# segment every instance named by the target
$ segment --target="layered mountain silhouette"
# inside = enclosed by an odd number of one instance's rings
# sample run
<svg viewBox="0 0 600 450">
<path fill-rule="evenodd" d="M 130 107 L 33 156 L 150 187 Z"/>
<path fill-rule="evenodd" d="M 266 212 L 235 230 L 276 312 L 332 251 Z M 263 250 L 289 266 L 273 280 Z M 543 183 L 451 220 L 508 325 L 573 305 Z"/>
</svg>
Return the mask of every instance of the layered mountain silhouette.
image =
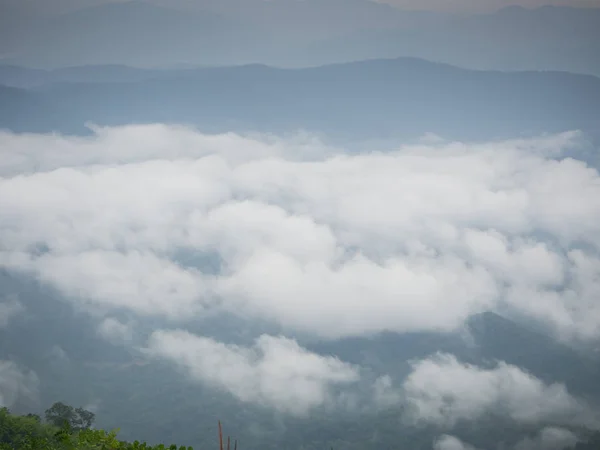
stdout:
<svg viewBox="0 0 600 450">
<path fill-rule="evenodd" d="M 266 2 L 261 0 L 192 1 L 136 0 L 98 4 L 91 0 L 85 3 L 67 2 L 53 13 L 47 8 L 38 8 L 44 15 L 13 1 L 0 6 L 0 58 L 7 64 L 52 68 L 78 65 L 121 64 L 148 67 L 168 67 L 181 63 L 200 65 L 225 65 L 257 63 L 289 67 L 311 66 L 373 58 L 417 57 L 481 70 L 557 70 L 600 75 L 600 9 L 590 9 L 550 6 L 534 9 L 509 7 L 494 13 L 465 16 L 394 9 L 388 5 L 365 0 L 274 0 Z"/>
<path fill-rule="evenodd" d="M 521 72 L 511 73 L 467 70 L 410 58 L 375 60 L 303 69 L 280 69 L 257 65 L 189 70 L 149 71 L 89 67 L 64 71 L 41 73 L 46 83 L 30 89 L 4 88 L 0 91 L 0 127 L 16 131 L 87 133 L 86 123 L 109 125 L 156 122 L 190 124 L 206 132 L 246 131 L 289 132 L 305 130 L 326 135 L 333 139 L 376 139 L 416 137 L 430 132 L 452 139 L 474 139 L 507 138 L 578 129 L 594 134 L 598 132 L 600 121 L 600 79 L 592 76 L 555 72 Z M 18 76 L 22 80 L 39 77 L 40 71 Z M 109 78 L 110 82 L 96 81 Z"/>
</svg>

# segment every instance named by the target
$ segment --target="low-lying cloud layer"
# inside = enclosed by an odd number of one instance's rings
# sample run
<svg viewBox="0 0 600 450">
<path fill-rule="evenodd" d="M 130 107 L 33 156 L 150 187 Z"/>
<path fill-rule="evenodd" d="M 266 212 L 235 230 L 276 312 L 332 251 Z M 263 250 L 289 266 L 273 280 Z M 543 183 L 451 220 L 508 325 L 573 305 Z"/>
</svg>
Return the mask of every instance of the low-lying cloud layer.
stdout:
<svg viewBox="0 0 600 450">
<path fill-rule="evenodd" d="M 199 337 L 184 331 L 157 331 L 152 334 L 147 351 L 151 354 L 171 360 L 185 369 L 193 378 L 229 392 L 243 402 L 249 402 L 272 407 L 281 411 L 298 415 L 306 414 L 312 408 L 322 406 L 333 401 L 330 388 L 336 385 L 345 385 L 357 381 L 359 377 L 357 369 L 332 357 L 325 357 L 311 353 L 300 347 L 295 341 L 285 338 L 264 335 L 257 339 L 254 346 L 249 348 L 232 345 L 226 345 L 204 337 Z"/>
<path fill-rule="evenodd" d="M 562 384 L 547 384 L 517 367 L 500 362 L 495 368 L 487 369 L 461 363 L 455 357 L 445 354 L 439 354 L 430 358 L 415 362 L 411 373 L 404 382 L 402 387 L 406 402 L 411 406 L 411 413 L 414 419 L 451 428 L 458 420 L 470 421 L 492 416 L 507 417 L 517 422 L 528 424 L 554 423 L 597 428 L 599 423 L 598 417 L 584 404 L 570 395 Z"/>
<path fill-rule="evenodd" d="M 578 146 L 577 132 L 535 139 L 475 144 L 451 143 L 429 139 L 420 144 L 356 155 L 325 146 L 308 136 L 284 139 L 271 136 L 205 135 L 183 127 L 150 125 L 98 129 L 88 138 L 0 133 L 0 269 L 35 278 L 57 290 L 72 304 L 99 316 L 97 335 L 116 343 L 138 346 L 138 338 L 149 332 L 145 353 L 172 362 L 193 379 L 230 393 L 240 401 L 267 406 L 288 414 L 303 415 L 315 408 L 363 401 L 364 386 L 352 391 L 361 379 L 361 368 L 328 356 L 312 353 L 288 337 L 263 335 L 253 343 L 235 346 L 182 330 L 196 318 L 225 313 L 274 325 L 273 329 L 330 339 L 392 331 L 458 331 L 472 314 L 490 310 L 508 310 L 545 324 L 564 339 L 597 340 L 600 336 L 600 177 L 597 169 L 561 154 Z M 486 368 L 463 364 L 452 356 L 443 354 L 413 362 L 412 371 L 397 390 L 389 375 L 369 373 L 369 406 L 384 408 L 404 402 L 412 418 L 443 427 L 496 414 L 527 424 L 598 427 L 598 417 L 560 384 L 547 384 L 514 366 L 502 363 Z M 10 404 L 35 391 L 36 378 L 10 362 L 0 362 L 0 404 Z M 552 439 L 573 442 L 576 437 L 566 430 L 550 427 L 518 444 L 523 448 L 547 445 Z M 0 300 L 0 327 L 6 327 L 24 307 L 15 298 Z M 443 434 L 433 445 L 437 450 L 472 449 L 455 437 Z M 145 317 L 170 319 L 143 322 Z M 160 322 L 160 330 L 146 327 Z"/>
<path fill-rule="evenodd" d="M 472 446 L 463 442 L 459 439 L 453 436 L 449 435 L 441 435 L 434 443 L 433 450 L 474 450 L 476 449 Z"/>
<path fill-rule="evenodd" d="M 597 170 L 576 159 L 560 158 L 561 152 L 578 144 L 575 132 L 530 140 L 482 144 L 430 143 L 353 156 L 324 146 L 307 137 L 285 140 L 267 136 L 250 138 L 233 135 L 207 136 L 186 128 L 157 125 L 100 129 L 90 138 L 0 133 L 0 267 L 33 276 L 61 291 L 76 304 L 105 312 L 125 308 L 143 315 L 161 315 L 175 320 L 214 311 L 226 311 L 248 318 L 263 318 L 287 328 L 331 338 L 383 331 L 455 330 L 473 313 L 507 307 L 552 326 L 564 338 L 595 339 L 600 336 L 600 257 L 600 177 Z"/>
</svg>

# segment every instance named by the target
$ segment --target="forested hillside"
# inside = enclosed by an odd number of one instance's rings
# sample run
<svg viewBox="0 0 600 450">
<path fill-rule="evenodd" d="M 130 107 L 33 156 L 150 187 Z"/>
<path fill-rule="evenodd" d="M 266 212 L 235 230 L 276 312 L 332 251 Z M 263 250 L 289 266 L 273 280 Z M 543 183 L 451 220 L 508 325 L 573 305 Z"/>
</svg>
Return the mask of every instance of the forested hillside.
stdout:
<svg viewBox="0 0 600 450">
<path fill-rule="evenodd" d="M 44 421 L 36 414 L 19 415 L 13 414 L 6 408 L 0 408 L 0 450 L 143 450 L 193 450 L 192 447 L 160 444 L 154 446 L 140 441 L 128 442 L 118 439 L 118 429 L 109 432 L 101 429 L 93 429 L 94 414 L 81 408 L 75 408 L 58 402 L 46 411 Z M 579 442 L 574 446 L 563 450 L 595 450 L 600 449 L 600 433 L 596 433 L 586 442 Z M 232 449 L 237 450 L 237 441 L 232 442 L 231 437 L 223 438 L 219 421 L 219 444 L 221 450 L 226 446 L 228 450 Z M 409 443 L 398 448 L 421 448 L 415 441 L 415 447 L 411 447 Z M 340 448 L 355 448 L 350 441 L 346 445 L 342 444 Z M 402 436 L 398 436 L 398 443 L 404 440 Z M 484 431 L 493 433 L 492 429 Z M 502 432 L 499 428 L 495 432 Z"/>
<path fill-rule="evenodd" d="M 94 414 L 81 408 L 74 408 L 59 402 L 47 410 L 43 421 L 38 415 L 30 414 L 23 416 L 14 415 L 6 408 L 0 409 L 0 450 L 90 450 L 94 449 L 113 450 L 132 450 L 136 449 L 155 450 L 169 449 L 174 450 L 192 450 L 192 447 L 178 446 L 174 445 L 166 446 L 162 444 L 154 446 L 136 441 L 132 443 L 119 440 L 116 431 L 108 431 L 92 429 Z"/>
</svg>

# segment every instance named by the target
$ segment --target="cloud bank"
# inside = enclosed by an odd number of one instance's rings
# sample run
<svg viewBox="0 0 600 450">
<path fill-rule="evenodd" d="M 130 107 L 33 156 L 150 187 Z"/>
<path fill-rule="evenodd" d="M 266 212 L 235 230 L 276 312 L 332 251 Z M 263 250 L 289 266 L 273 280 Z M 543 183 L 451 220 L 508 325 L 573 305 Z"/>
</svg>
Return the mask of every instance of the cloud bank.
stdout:
<svg viewBox="0 0 600 450">
<path fill-rule="evenodd" d="M 459 439 L 453 436 L 449 435 L 442 435 L 435 441 L 433 446 L 433 450 L 474 450 L 476 449 L 472 446 L 463 442 Z"/>
<path fill-rule="evenodd" d="M 495 368 L 487 369 L 459 362 L 453 355 L 439 354 L 430 358 L 414 362 L 412 371 L 403 384 L 402 389 L 413 419 L 446 427 L 451 427 L 461 420 L 470 421 L 493 415 L 507 417 L 524 424 L 554 423 L 597 428 L 600 424 L 598 416 L 583 402 L 571 396 L 563 384 L 547 384 L 517 367 L 501 362 Z"/>
<path fill-rule="evenodd" d="M 111 317 L 106 317 L 99 325 L 97 330 L 99 335 L 111 342 L 117 343 L 130 343 L 133 338 L 133 324 L 125 324 L 116 319 Z"/>
<path fill-rule="evenodd" d="M 242 347 L 234 345 L 226 345 L 209 338 L 200 337 L 184 331 L 156 331 L 150 336 L 147 352 L 152 355 L 168 359 L 179 365 L 194 379 L 216 387 L 230 393 L 241 401 L 268 406 L 280 411 L 297 415 L 303 415 L 313 408 L 326 405 L 334 400 L 331 388 L 337 385 L 345 385 L 356 381 L 360 378 L 357 369 L 332 357 L 326 357 L 311 353 L 301 347 L 294 341 L 286 338 L 264 335 L 257 339 L 253 347 Z"/>
<path fill-rule="evenodd" d="M 62 136 L 0 133 L 0 268 L 31 275 L 57 289 L 78 306 L 103 311 L 127 309 L 142 315 L 158 315 L 176 320 L 224 310 L 248 318 L 262 318 L 287 328 L 330 338 L 390 331 L 455 331 L 473 313 L 507 307 L 550 325 L 564 338 L 597 339 L 600 335 L 600 257 L 600 177 L 597 170 L 576 159 L 560 157 L 563 151 L 577 146 L 578 134 L 570 133 L 536 139 L 478 144 L 426 143 L 385 151 L 350 155 L 323 145 L 307 136 L 286 140 L 269 136 L 205 135 L 183 127 L 150 125 L 97 129 L 91 138 L 78 138 Z"/>
</svg>

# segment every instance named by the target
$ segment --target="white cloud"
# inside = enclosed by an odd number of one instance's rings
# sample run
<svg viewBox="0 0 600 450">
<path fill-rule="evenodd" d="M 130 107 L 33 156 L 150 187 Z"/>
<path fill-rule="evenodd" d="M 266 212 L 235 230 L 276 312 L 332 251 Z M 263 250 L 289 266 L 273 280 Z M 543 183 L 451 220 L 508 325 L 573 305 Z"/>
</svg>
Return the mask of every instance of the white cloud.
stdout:
<svg viewBox="0 0 600 450">
<path fill-rule="evenodd" d="M 60 346 L 55 344 L 51 349 L 47 352 L 46 357 L 50 359 L 54 363 L 58 366 L 64 367 L 70 364 L 71 360 L 67 352 Z"/>
<path fill-rule="evenodd" d="M 385 153 L 345 154 L 306 138 L 284 140 L 273 137 L 207 136 L 186 128 L 157 125 L 98 129 L 88 138 L 0 133 L 0 267 L 29 274 L 58 289 L 79 305 L 108 310 L 126 308 L 142 314 L 186 319 L 216 308 L 246 317 L 268 319 L 285 327 L 332 338 L 385 331 L 457 330 L 471 314 L 506 305 L 552 326 L 565 338 L 594 339 L 600 337 L 600 304 L 594 300 L 600 290 L 600 178 L 598 171 L 577 160 L 560 158 L 561 151 L 577 144 L 577 134 L 569 133 L 537 139 L 481 144 L 426 142 Z"/>
<path fill-rule="evenodd" d="M 554 325 L 564 338 L 582 338 L 589 337 L 598 338 L 600 334 L 600 309 L 597 302 L 600 297 L 600 260 L 597 254 L 576 249 L 568 252 L 562 262 L 565 266 L 564 277 L 569 279 L 569 283 L 564 286 L 556 286 L 561 290 L 544 290 L 536 289 L 535 285 L 517 284 L 513 285 L 508 293 L 508 299 L 524 313 Z"/>
<path fill-rule="evenodd" d="M 0 299 L 0 329 L 8 326 L 10 320 L 16 315 L 24 311 L 24 307 L 18 300 L 16 296 L 10 296 Z"/>
<path fill-rule="evenodd" d="M 159 257 L 153 253 L 131 250 L 125 253 L 101 250 L 92 250 L 75 253 L 48 253 L 35 257 L 23 252 L 7 254 L 3 262 L 11 267 L 30 272 L 37 273 L 40 280 L 59 287 L 65 294 L 77 298 L 80 302 L 110 308 L 128 307 L 140 313 L 157 313 L 170 317 L 196 313 L 200 307 L 196 300 L 206 293 L 204 276 L 194 269 L 181 267 L 171 260 Z"/>
<path fill-rule="evenodd" d="M 449 435 L 441 435 L 434 443 L 433 450 L 474 450 L 476 449 L 472 446 L 463 442 L 459 439 L 453 436 Z"/>
<path fill-rule="evenodd" d="M 389 407 L 398 405 L 402 401 L 402 397 L 400 391 L 394 387 L 391 377 L 388 375 L 384 375 L 377 378 L 373 384 L 373 401 L 376 406 L 382 408 Z"/>
<path fill-rule="evenodd" d="M 525 438 L 516 444 L 515 450 L 561 450 L 574 448 L 579 439 L 577 437 L 573 432 L 562 428 L 554 427 L 546 427 L 539 432 L 535 437 L 529 437 Z"/>
<path fill-rule="evenodd" d="M 98 327 L 98 333 L 104 338 L 113 343 L 120 344 L 131 342 L 133 335 L 133 328 L 132 324 L 125 324 L 114 318 L 109 317 L 102 320 Z"/>
<path fill-rule="evenodd" d="M 563 384 L 547 384 L 515 366 L 500 362 L 494 368 L 486 369 L 459 362 L 453 355 L 439 354 L 430 358 L 418 361 L 413 363 L 412 371 L 403 384 L 403 392 L 413 419 L 450 427 L 460 420 L 470 421 L 492 414 L 502 415 L 522 423 L 534 424 L 543 422 L 597 427 L 599 423 L 597 415 L 581 401 L 571 396 Z"/>
<path fill-rule="evenodd" d="M 197 336 L 184 331 L 155 331 L 150 338 L 147 350 L 149 354 L 172 360 L 186 370 L 192 378 L 227 391 L 242 401 L 269 406 L 281 411 L 299 415 L 305 414 L 313 408 L 328 404 L 334 400 L 332 389 L 336 386 L 356 382 L 359 377 L 357 369 L 332 357 L 326 357 L 311 353 L 299 346 L 295 341 L 285 338 L 264 335 L 257 339 L 254 346 L 250 348 L 223 344 L 208 338 Z"/>
<path fill-rule="evenodd" d="M 0 360 L 0 407 L 10 407 L 16 403 L 19 399 L 25 398 L 34 400 L 38 398 L 39 380 L 35 372 L 23 368 L 11 361 L 6 361 Z"/>
</svg>

